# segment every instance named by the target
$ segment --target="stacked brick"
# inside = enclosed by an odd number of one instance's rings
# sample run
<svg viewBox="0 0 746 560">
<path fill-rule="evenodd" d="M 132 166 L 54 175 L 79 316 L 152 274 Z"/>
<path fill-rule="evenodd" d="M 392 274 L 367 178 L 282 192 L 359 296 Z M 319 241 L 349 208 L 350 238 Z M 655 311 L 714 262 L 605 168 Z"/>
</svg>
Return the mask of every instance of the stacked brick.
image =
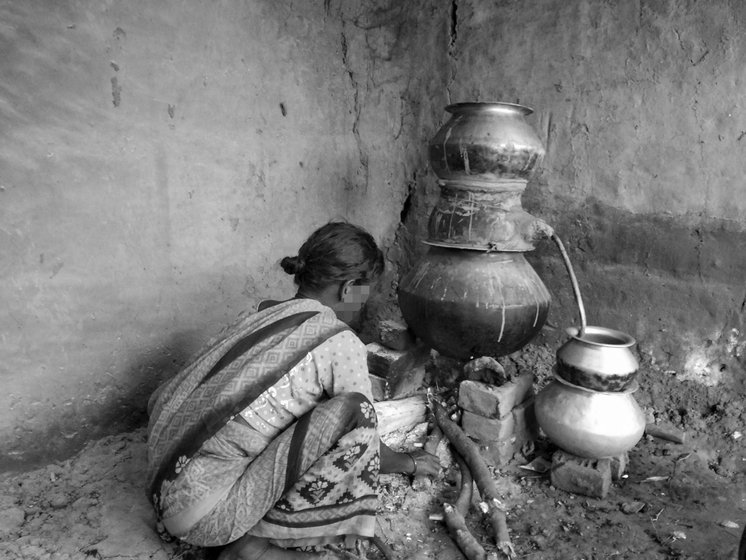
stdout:
<svg viewBox="0 0 746 560">
<path fill-rule="evenodd" d="M 429 349 L 416 344 L 414 338 L 406 326 L 396 321 L 382 321 L 378 328 L 378 335 L 380 342 L 373 342 L 366 345 L 368 367 L 375 401 L 408 396 L 417 390 L 422 385 L 425 375 L 425 364 L 429 356 Z"/>
<path fill-rule="evenodd" d="M 535 417 L 533 405 L 533 373 L 524 373 L 498 386 L 493 384 L 480 381 L 465 380 L 460 383 L 458 404 L 462 411 L 461 420 L 461 427 L 467 435 L 477 442 L 481 453 L 488 465 L 495 466 L 503 465 L 512 459 L 515 453 L 520 451 L 526 443 L 533 442 L 538 434 L 538 427 Z"/>
</svg>

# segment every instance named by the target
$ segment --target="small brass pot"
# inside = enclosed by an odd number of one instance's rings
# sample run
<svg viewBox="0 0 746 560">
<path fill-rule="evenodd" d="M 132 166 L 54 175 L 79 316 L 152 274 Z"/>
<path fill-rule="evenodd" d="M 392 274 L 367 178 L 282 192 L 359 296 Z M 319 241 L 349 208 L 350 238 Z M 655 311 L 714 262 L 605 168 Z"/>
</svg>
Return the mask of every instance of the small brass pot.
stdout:
<svg viewBox="0 0 746 560">
<path fill-rule="evenodd" d="M 578 328 L 574 327 L 566 330 L 571 338 L 558 349 L 556 355 L 556 371 L 561 378 L 575 385 L 599 391 L 622 391 L 628 388 L 635 380 L 639 366 L 638 361 L 632 350 L 636 342 L 634 338 L 623 332 L 603 327 L 587 326 L 581 336 Z"/>
</svg>

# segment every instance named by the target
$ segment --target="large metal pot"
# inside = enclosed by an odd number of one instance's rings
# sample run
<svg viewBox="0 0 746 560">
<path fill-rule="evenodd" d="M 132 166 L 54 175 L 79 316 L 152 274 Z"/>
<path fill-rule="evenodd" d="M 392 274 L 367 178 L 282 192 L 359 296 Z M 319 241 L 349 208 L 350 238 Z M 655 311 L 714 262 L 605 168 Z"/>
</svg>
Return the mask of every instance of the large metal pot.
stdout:
<svg viewBox="0 0 746 560">
<path fill-rule="evenodd" d="M 620 392 L 604 392 L 594 391 L 575 386 L 558 378 L 542 389 L 535 398 L 535 412 L 538 423 L 549 439 L 564 450 L 581 457 L 598 458 L 617 456 L 631 449 L 642 437 L 645 426 L 645 415 L 633 397 L 633 388 Z"/>
<path fill-rule="evenodd" d="M 529 251 L 534 249 L 533 241 L 543 227 L 539 225 L 540 221 L 524 210 L 521 205 L 521 195 L 524 185 L 515 182 L 483 183 L 471 181 L 462 183 L 450 182 L 441 182 L 441 194 L 430 216 L 428 227 L 428 243 L 446 247 L 506 251 Z"/>
<path fill-rule="evenodd" d="M 640 365 L 632 350 L 636 341 L 633 337 L 621 331 L 595 326 L 586 326 L 582 335 L 579 329 L 574 327 L 567 330 L 571 338 L 558 349 L 556 355 L 557 375 L 575 385 L 601 391 L 622 391 L 629 387 L 635 380 Z"/>
<path fill-rule="evenodd" d="M 525 120 L 525 116 L 534 112 L 530 108 L 517 104 L 497 102 L 493 103 L 460 103 L 447 106 L 446 110 L 453 115 L 439 130 L 429 144 L 429 157 L 431 166 L 439 178 L 449 180 L 474 179 L 484 181 L 507 180 L 526 180 L 540 164 L 545 154 L 545 150 L 538 136 Z"/>
<path fill-rule="evenodd" d="M 541 328 L 546 319 L 551 296 L 536 272 L 521 253 L 496 253 L 459 249 L 450 249 L 433 246 L 399 283 L 398 300 L 404 319 L 416 335 L 441 354 L 463 360 L 481 356 L 502 356 L 515 351 L 528 343 Z"/>
</svg>

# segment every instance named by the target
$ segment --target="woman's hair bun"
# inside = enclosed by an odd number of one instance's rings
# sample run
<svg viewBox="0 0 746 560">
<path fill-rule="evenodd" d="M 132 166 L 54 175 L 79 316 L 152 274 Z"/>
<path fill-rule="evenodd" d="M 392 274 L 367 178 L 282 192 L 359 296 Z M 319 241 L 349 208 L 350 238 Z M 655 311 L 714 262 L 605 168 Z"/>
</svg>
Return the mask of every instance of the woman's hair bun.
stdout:
<svg viewBox="0 0 746 560">
<path fill-rule="evenodd" d="M 298 274 L 302 269 L 304 264 L 301 258 L 297 256 L 291 257 L 285 257 L 281 260 L 280 264 L 283 269 L 287 274 L 294 275 Z"/>
</svg>

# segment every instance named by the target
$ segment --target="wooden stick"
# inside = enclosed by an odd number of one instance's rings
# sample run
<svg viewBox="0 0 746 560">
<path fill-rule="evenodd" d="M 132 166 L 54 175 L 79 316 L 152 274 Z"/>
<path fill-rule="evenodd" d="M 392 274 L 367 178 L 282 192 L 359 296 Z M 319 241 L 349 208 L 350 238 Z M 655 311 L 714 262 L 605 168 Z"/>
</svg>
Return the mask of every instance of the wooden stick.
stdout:
<svg viewBox="0 0 746 560">
<path fill-rule="evenodd" d="M 473 495 L 473 478 L 471 472 L 463 458 L 459 453 L 454 452 L 454 457 L 459 467 L 461 475 L 460 488 L 459 495 L 454 505 L 455 508 L 465 517 L 469 510 Z"/>
<path fill-rule="evenodd" d="M 464 554 L 468 560 L 486 560 L 486 553 L 484 549 L 467 528 L 464 517 L 455 507 L 447 503 L 443 504 L 444 514 L 444 520 L 454 540 L 459 548 Z"/>
<path fill-rule="evenodd" d="M 681 444 L 685 443 L 686 437 L 686 433 L 675 428 L 664 428 L 652 423 L 647 423 L 645 429 L 646 434 L 651 436 Z"/>
<path fill-rule="evenodd" d="M 458 425 L 451 421 L 444 407 L 433 399 L 431 405 L 436 421 L 448 439 L 467 464 L 477 485 L 480 493 L 487 506 L 489 517 L 498 549 L 508 558 L 515 558 L 515 553 L 509 535 L 504 510 L 499 500 L 499 491 L 490 471 L 481 455 L 477 446 L 463 431 Z"/>
<path fill-rule="evenodd" d="M 458 425 L 449 418 L 444 407 L 433 400 L 432 406 L 436 420 L 445 435 L 456 450 L 465 460 L 484 499 L 498 498 L 499 493 L 496 484 L 489 470 L 476 445 L 463 431 Z"/>
<path fill-rule="evenodd" d="M 380 537 L 376 535 L 371 538 L 371 542 L 379 549 L 386 560 L 395 560 L 395 555 L 392 548 Z"/>
<path fill-rule="evenodd" d="M 348 560 L 359 560 L 359 557 L 351 552 L 342 548 L 341 546 L 331 544 L 327 544 L 324 548 L 331 551 L 336 554 L 337 558 L 344 558 Z"/>
<path fill-rule="evenodd" d="M 423 394 L 401 399 L 380 401 L 373 403 L 373 405 L 378 417 L 378 430 L 379 434 L 387 434 L 398 429 L 407 428 L 411 428 L 420 423 L 425 421 L 426 417 L 426 396 Z"/>
<path fill-rule="evenodd" d="M 498 548 L 507 558 L 515 558 L 515 552 L 510 540 L 504 508 L 498 499 L 492 498 L 484 504 L 485 509 L 484 513 L 488 516 Z"/>
</svg>

